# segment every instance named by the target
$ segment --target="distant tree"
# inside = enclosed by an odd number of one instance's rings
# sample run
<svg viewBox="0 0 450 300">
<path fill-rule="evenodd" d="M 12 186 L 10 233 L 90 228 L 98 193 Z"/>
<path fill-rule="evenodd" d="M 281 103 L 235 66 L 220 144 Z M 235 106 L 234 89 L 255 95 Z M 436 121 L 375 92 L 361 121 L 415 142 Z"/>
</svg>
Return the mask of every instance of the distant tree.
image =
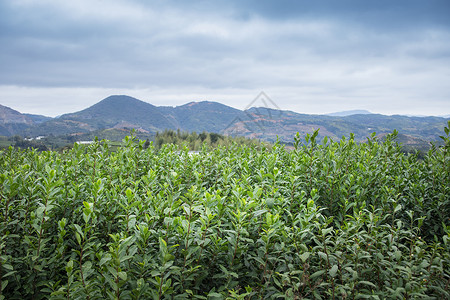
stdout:
<svg viewBox="0 0 450 300">
<path fill-rule="evenodd" d="M 203 132 L 199 134 L 199 137 L 202 143 L 206 138 L 207 136 L 207 133 L 205 132 Z"/>
<path fill-rule="evenodd" d="M 144 144 L 144 149 L 147 149 L 150 145 L 150 140 L 149 142 L 148 138 Z"/>
<path fill-rule="evenodd" d="M 191 150 L 201 150 L 203 145 L 206 145 L 210 147 L 225 146 L 225 147 L 230 146 L 233 144 L 244 145 L 258 145 L 261 143 L 258 141 L 249 139 L 242 137 L 234 137 L 224 136 L 217 133 L 209 133 L 204 131 L 198 135 L 196 132 L 188 133 L 190 132 L 182 132 L 179 130 L 176 131 L 172 130 L 165 130 L 162 132 L 157 132 L 154 138 L 154 145 L 157 150 L 159 150 L 163 144 L 173 144 L 179 146 L 185 145 Z"/>
<path fill-rule="evenodd" d="M 15 136 L 10 137 L 10 141 L 14 142 L 15 144 L 18 143 L 22 142 L 23 140 L 23 138 L 22 137 L 18 135 L 13 135 Z"/>
<path fill-rule="evenodd" d="M 218 141 L 217 140 L 222 136 L 220 134 L 214 133 L 210 133 L 209 136 L 210 134 L 211 143 L 214 144 Z"/>
<path fill-rule="evenodd" d="M 160 149 L 161 147 L 164 143 L 164 139 L 161 135 L 157 137 L 156 140 L 156 145 L 157 149 Z"/>
</svg>

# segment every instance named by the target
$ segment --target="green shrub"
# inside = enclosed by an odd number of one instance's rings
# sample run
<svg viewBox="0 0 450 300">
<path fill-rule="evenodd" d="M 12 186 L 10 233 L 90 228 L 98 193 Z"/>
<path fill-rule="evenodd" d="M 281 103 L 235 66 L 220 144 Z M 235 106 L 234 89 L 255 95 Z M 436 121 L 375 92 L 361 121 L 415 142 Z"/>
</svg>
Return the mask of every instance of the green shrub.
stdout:
<svg viewBox="0 0 450 300">
<path fill-rule="evenodd" d="M 444 147 L 431 149 L 423 160 L 402 153 L 394 141 L 395 132 L 382 142 L 372 135 L 366 143 L 356 144 L 352 136 L 336 142 L 325 138 L 321 145 L 316 142 L 317 131 L 302 141 L 297 135 L 293 151 L 287 151 L 276 143 L 271 151 L 253 146 L 234 146 L 209 150 L 205 148 L 197 155 L 189 155 L 188 149 L 164 144 L 159 151 L 131 137 L 124 138 L 124 145 L 113 152 L 106 140 L 86 147 L 77 146 L 62 153 L 8 148 L 0 153 L 0 299 L 266 299 L 421 298 L 445 299 L 450 297 L 450 154 L 449 128 L 445 128 Z"/>
</svg>

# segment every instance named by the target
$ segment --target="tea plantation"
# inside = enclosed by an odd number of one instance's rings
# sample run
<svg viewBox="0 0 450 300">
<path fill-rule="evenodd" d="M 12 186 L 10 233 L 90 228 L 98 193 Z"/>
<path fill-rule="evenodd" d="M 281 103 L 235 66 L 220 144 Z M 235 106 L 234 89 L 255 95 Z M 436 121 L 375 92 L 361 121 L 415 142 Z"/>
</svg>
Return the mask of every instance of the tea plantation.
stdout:
<svg viewBox="0 0 450 300">
<path fill-rule="evenodd" d="M 143 142 L 127 136 L 119 149 L 112 151 L 106 140 L 87 146 L 77 146 L 62 153 L 8 148 L 0 153 L 0 299 L 450 299 L 450 148 L 449 129 L 445 128 L 445 146 L 432 149 L 423 159 L 403 154 L 394 140 L 395 132 L 382 142 L 373 135 L 365 143 L 357 144 L 351 137 L 337 141 L 316 141 L 317 133 L 296 139 L 293 151 L 276 144 L 270 151 L 263 147 L 237 146 L 204 150 L 192 156 L 187 149 L 166 145 L 157 151 L 153 146 L 144 150 Z"/>
</svg>

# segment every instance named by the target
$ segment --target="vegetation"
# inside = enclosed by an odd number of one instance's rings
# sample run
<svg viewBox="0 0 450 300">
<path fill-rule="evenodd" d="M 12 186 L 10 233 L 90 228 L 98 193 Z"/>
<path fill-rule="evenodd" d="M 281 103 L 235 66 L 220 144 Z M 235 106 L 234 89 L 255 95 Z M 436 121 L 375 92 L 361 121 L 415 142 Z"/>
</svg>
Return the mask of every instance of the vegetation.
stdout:
<svg viewBox="0 0 450 300">
<path fill-rule="evenodd" d="M 3 148 L 7 148 L 12 145 L 12 143 L 10 139 L 8 137 L 4 136 L 0 136 L 0 149 Z"/>
<path fill-rule="evenodd" d="M 269 143 L 263 143 L 259 140 L 242 137 L 234 137 L 226 136 L 215 133 L 202 132 L 201 134 L 185 132 L 169 130 L 164 131 L 155 135 L 139 132 L 132 129 L 126 130 L 110 129 L 108 130 L 98 130 L 93 132 L 76 135 L 65 135 L 55 136 L 51 135 L 37 139 L 25 139 L 20 136 L 4 137 L 0 137 L 0 148 L 6 148 L 12 146 L 24 149 L 37 149 L 38 151 L 57 150 L 63 150 L 72 147 L 74 143 L 81 141 L 91 141 L 98 140 L 99 138 L 108 140 L 113 149 L 121 146 L 121 142 L 115 143 L 125 138 L 126 136 L 131 134 L 139 139 L 146 140 L 145 148 L 149 146 L 150 141 L 153 141 L 156 150 L 159 150 L 163 144 L 172 144 L 180 146 L 187 146 L 190 150 L 195 151 L 201 150 L 203 144 L 213 147 L 222 146 L 231 146 L 232 144 L 243 145 L 253 145 L 269 147 Z"/>
<path fill-rule="evenodd" d="M 276 143 L 270 151 L 264 147 L 234 145 L 211 150 L 205 145 L 197 155 L 189 155 L 188 148 L 165 144 L 158 152 L 151 143 L 145 150 L 145 142 L 127 136 L 122 147 L 113 153 L 107 141 L 83 147 L 77 145 L 64 153 L 9 148 L 0 152 L 0 299 L 283 299 L 357 299 L 410 299 L 415 298 L 448 299 L 450 295 L 450 121 L 443 137 L 444 146 L 431 149 L 422 161 L 413 155 L 405 155 L 394 141 L 396 132 L 379 141 L 373 134 L 366 143 L 357 144 L 353 136 L 336 142 L 329 139 L 317 142 L 317 131 L 301 140 L 299 135 L 295 136 L 294 150 L 288 151 Z"/>
<path fill-rule="evenodd" d="M 243 137 L 236 137 L 226 136 L 214 133 L 203 132 L 199 134 L 195 132 L 190 133 L 170 130 L 166 130 L 161 133 L 157 133 L 154 139 L 155 148 L 158 150 L 165 144 L 172 144 L 180 147 L 185 146 L 190 150 L 195 151 L 201 150 L 204 145 L 215 148 L 218 147 L 229 147 L 233 145 L 242 145 L 249 146 L 253 145 L 258 147 L 262 145 L 267 148 L 270 147 L 268 143 L 263 143 L 260 141 Z"/>
</svg>

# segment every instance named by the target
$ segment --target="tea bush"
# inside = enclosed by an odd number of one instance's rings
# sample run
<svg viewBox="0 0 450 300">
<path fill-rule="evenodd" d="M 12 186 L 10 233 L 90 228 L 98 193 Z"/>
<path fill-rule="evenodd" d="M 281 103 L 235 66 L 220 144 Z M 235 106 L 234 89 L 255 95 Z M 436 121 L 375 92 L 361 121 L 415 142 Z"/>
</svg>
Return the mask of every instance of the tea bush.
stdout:
<svg viewBox="0 0 450 300">
<path fill-rule="evenodd" d="M 365 143 L 357 144 L 351 136 L 338 141 L 327 140 L 316 142 L 317 132 L 306 136 L 303 142 L 297 135 L 293 151 L 287 151 L 277 143 L 272 149 L 243 146 L 209 149 L 205 146 L 199 154 L 191 155 L 186 148 L 165 145 L 158 151 L 131 137 L 124 138 L 124 146 L 113 152 L 106 140 L 85 147 L 77 145 L 64 153 L 9 149 L 0 152 L 0 299 L 352 299 L 360 298 L 373 299 L 445 299 L 450 297 L 450 148 L 449 129 L 445 128 L 445 147 L 433 148 L 423 160 L 402 153 L 395 141 L 395 132 L 382 142 L 373 135 Z"/>
</svg>

